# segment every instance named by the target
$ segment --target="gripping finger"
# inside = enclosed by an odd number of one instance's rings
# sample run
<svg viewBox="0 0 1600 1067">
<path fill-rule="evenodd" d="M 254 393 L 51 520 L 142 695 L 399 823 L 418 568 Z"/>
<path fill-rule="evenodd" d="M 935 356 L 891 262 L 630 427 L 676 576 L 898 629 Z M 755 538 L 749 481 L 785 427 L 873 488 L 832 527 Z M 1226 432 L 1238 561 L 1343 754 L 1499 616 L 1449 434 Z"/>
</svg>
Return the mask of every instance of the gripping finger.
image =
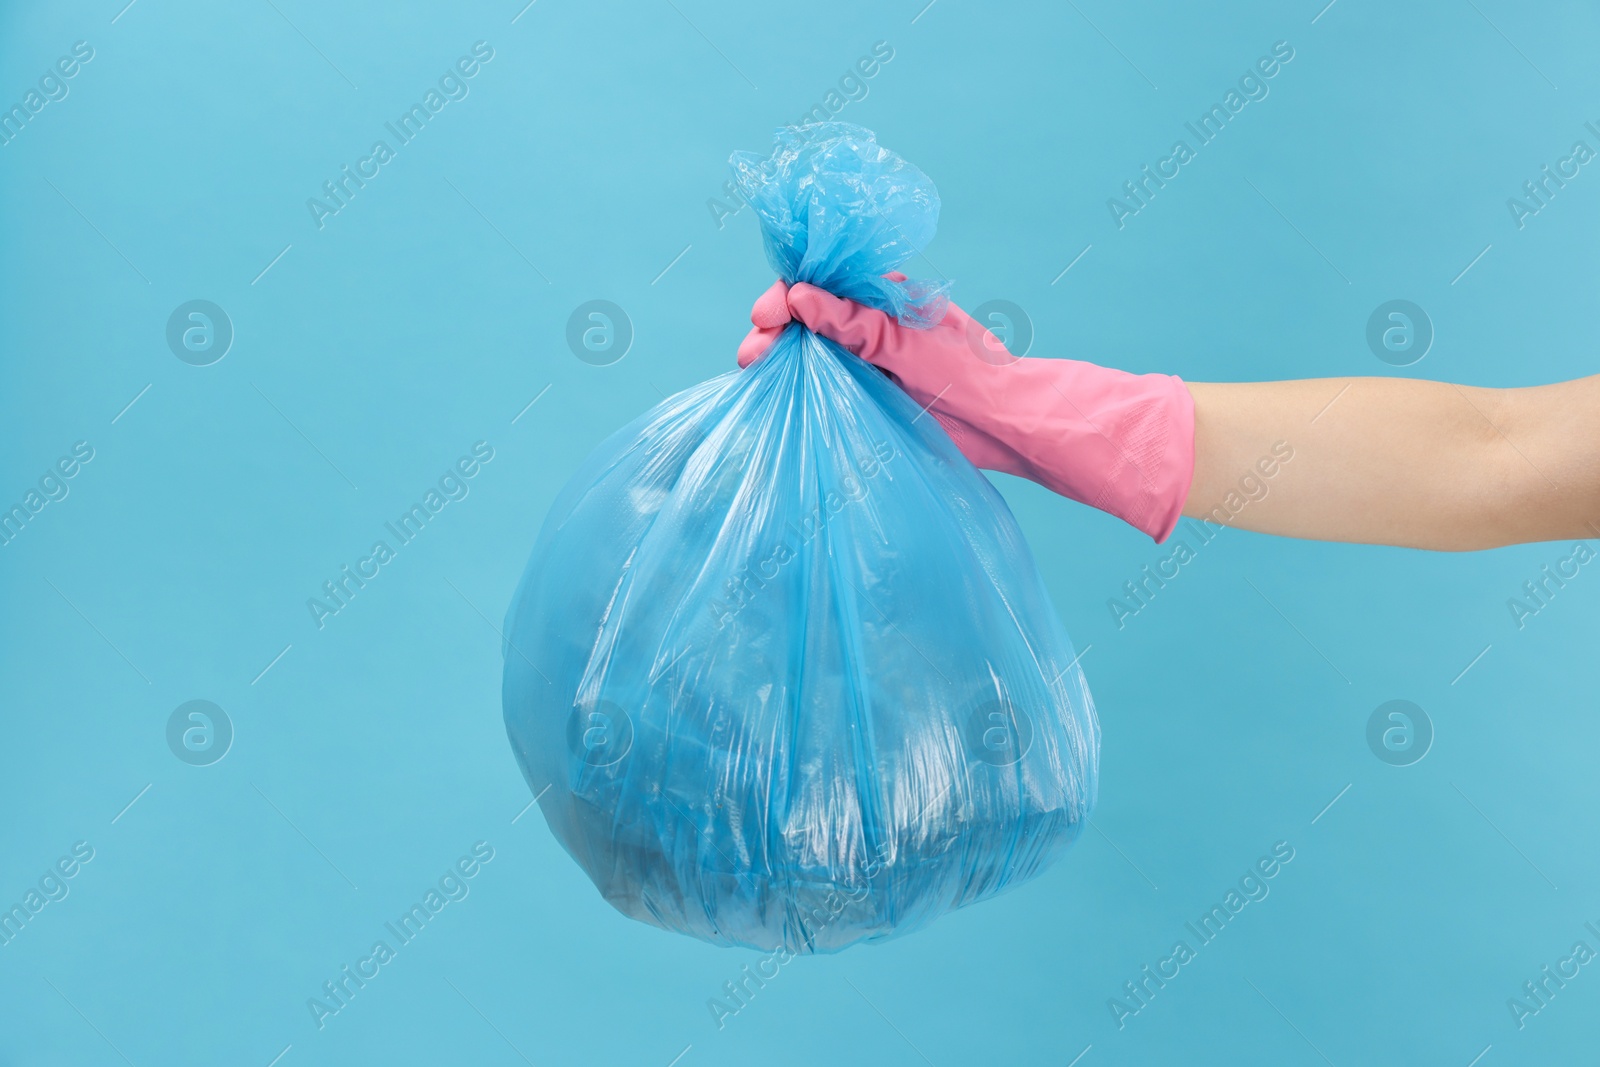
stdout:
<svg viewBox="0 0 1600 1067">
<path fill-rule="evenodd" d="M 870 362 L 892 371 L 899 327 L 894 320 L 882 312 L 833 295 L 809 284 L 799 283 L 789 289 L 788 306 L 793 316 L 814 332 L 827 337 Z"/>
</svg>

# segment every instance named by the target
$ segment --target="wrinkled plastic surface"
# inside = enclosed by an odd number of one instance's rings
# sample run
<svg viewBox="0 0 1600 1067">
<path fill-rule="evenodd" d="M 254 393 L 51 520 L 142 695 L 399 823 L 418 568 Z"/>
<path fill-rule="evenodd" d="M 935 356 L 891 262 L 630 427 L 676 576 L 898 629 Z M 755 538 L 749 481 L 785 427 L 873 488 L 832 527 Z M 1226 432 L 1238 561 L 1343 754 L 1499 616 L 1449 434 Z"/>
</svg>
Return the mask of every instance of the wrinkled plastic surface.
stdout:
<svg viewBox="0 0 1600 1067">
<path fill-rule="evenodd" d="M 816 953 L 897 935 L 1033 877 L 1079 835 L 1095 793 L 1098 728 L 1084 678 L 1012 514 L 988 481 L 963 458 L 941 428 L 875 368 L 794 323 L 758 363 L 672 396 L 601 444 L 552 506 L 506 620 L 505 719 L 513 748 L 550 828 L 611 904 L 632 917 L 716 943 Z M 783 132 L 754 197 L 771 261 L 786 281 L 808 281 L 918 323 L 943 315 L 942 286 L 882 280 L 932 236 L 939 200 L 929 180 L 856 127 L 827 124 Z M 767 157 L 738 155 L 734 166 L 747 172 Z"/>
</svg>

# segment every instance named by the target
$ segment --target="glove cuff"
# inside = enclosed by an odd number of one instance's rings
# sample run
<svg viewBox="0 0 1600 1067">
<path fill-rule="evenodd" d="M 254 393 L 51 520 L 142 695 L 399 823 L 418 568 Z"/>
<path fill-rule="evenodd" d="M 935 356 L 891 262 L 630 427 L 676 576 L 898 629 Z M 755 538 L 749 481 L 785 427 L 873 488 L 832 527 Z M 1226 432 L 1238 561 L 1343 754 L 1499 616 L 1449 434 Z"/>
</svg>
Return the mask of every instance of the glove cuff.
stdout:
<svg viewBox="0 0 1600 1067">
<path fill-rule="evenodd" d="M 1180 377 L 1161 374 L 1138 375 L 1071 360 L 1027 359 L 1007 368 L 1009 401 L 992 409 L 1006 413 L 1008 426 L 993 428 L 995 437 L 1008 443 L 1025 462 L 1028 476 L 1060 494 L 1119 517 L 1161 543 L 1171 535 L 1182 515 L 1194 473 L 1194 400 Z"/>
</svg>

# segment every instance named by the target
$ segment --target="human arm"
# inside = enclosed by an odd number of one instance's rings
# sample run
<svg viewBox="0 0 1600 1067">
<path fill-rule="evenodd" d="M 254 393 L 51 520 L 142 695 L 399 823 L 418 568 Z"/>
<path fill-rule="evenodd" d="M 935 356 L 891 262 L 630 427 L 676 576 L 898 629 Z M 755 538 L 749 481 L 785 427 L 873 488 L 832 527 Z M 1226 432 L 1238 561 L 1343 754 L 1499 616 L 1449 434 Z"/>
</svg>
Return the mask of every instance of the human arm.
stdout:
<svg viewBox="0 0 1600 1067">
<path fill-rule="evenodd" d="M 1529 541 L 1600 536 L 1600 376 L 1526 389 L 1489 389 L 1407 379 L 1364 378 L 1245 383 L 1185 383 L 1167 375 L 1135 375 L 1074 360 L 1018 359 L 956 306 L 931 330 L 910 330 L 883 314 L 802 284 L 788 290 L 780 282 L 759 299 L 751 315 L 756 327 L 740 348 L 740 366 L 755 360 L 792 316 L 881 368 L 937 419 L 975 466 L 1017 474 L 1122 518 L 1159 541 L 1168 537 L 1180 514 L 1281 536 L 1464 551 Z"/>
<path fill-rule="evenodd" d="M 1536 388 L 1496 389 L 1410 379 L 1373 378 L 1317 379 L 1254 383 L 1186 383 L 1194 402 L 1195 467 L 1183 514 L 1280 536 L 1460 551 L 1534 541 L 1600 537 L 1600 375 Z M 1294 456 L 1266 478 L 1259 464 L 1281 441 Z"/>
</svg>

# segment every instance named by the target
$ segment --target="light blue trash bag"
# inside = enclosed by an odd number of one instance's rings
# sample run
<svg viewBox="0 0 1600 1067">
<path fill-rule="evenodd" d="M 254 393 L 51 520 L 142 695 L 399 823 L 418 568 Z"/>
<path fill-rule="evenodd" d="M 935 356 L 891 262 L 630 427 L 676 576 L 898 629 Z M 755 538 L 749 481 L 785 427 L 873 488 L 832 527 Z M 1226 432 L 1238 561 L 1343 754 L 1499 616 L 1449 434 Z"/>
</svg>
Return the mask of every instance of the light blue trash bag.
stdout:
<svg viewBox="0 0 1600 1067">
<path fill-rule="evenodd" d="M 1095 795 L 1098 729 L 1089 692 L 1018 527 L 1004 501 L 937 424 L 878 370 L 796 322 L 750 370 L 725 374 L 671 397 L 610 437 L 585 462 L 552 506 L 507 616 L 503 710 L 512 747 L 552 831 L 613 906 L 631 917 L 715 943 L 812 954 L 899 935 L 1037 875 L 1079 835 Z M 761 222 L 770 263 L 786 281 L 810 283 L 924 326 L 944 315 L 943 287 L 883 279 L 933 237 L 939 204 L 933 183 L 857 126 L 824 124 L 780 130 L 774 155 L 736 154 L 733 162 Z"/>
</svg>

